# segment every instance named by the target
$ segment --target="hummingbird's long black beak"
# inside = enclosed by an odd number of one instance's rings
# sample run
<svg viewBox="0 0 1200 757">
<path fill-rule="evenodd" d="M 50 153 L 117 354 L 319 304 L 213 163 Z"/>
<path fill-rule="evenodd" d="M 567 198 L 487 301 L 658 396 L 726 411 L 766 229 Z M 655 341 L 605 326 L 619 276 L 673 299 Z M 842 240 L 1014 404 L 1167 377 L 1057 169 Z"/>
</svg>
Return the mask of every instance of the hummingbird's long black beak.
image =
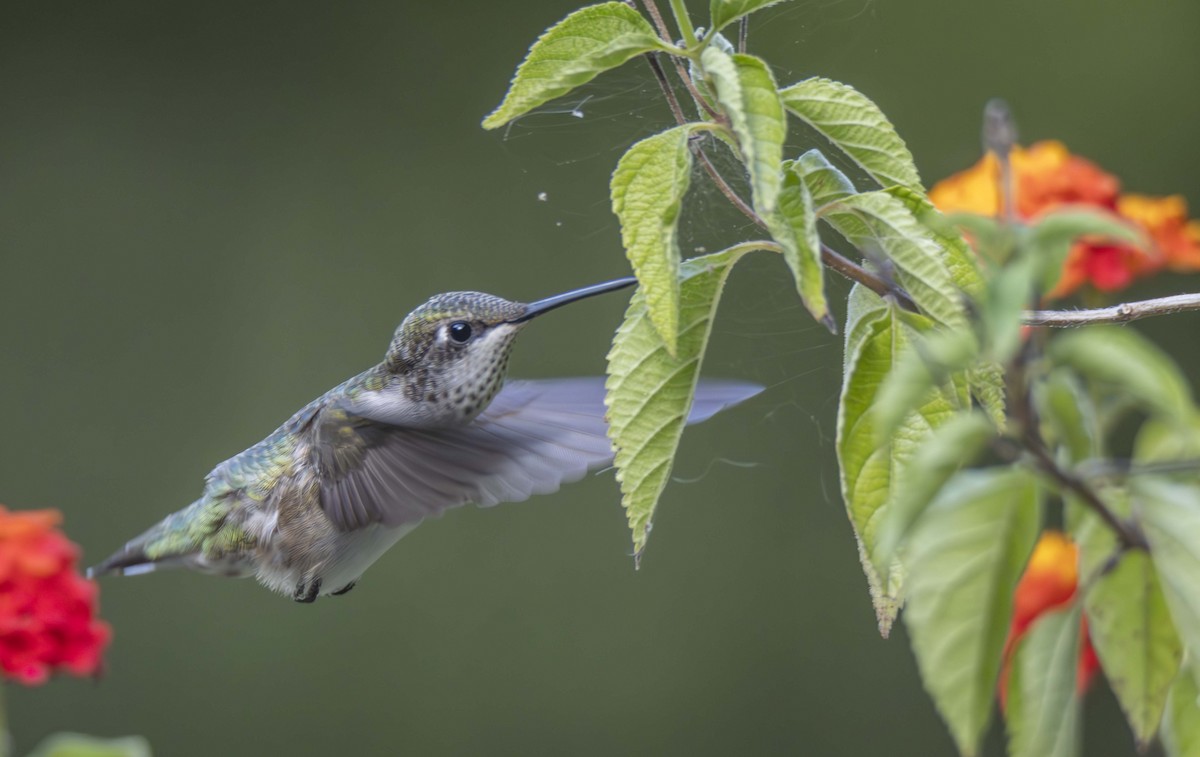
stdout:
<svg viewBox="0 0 1200 757">
<path fill-rule="evenodd" d="M 637 279 L 632 276 L 582 288 L 550 297 L 527 304 L 523 314 L 507 322 L 511 323 L 523 323 L 535 317 L 567 304 L 593 296 L 626 288 L 637 283 Z"/>
</svg>

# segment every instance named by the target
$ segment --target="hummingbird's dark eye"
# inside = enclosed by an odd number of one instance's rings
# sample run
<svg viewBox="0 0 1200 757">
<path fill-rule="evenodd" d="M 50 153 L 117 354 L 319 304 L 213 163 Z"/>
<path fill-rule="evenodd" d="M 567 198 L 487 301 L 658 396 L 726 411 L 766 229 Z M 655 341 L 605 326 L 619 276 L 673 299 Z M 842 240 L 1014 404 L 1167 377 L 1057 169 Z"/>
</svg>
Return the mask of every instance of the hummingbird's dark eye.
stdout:
<svg viewBox="0 0 1200 757">
<path fill-rule="evenodd" d="M 458 321 L 450 324 L 448 332 L 450 337 L 454 342 L 462 344 L 467 342 L 472 337 L 472 328 L 470 324 L 462 321 Z"/>
</svg>

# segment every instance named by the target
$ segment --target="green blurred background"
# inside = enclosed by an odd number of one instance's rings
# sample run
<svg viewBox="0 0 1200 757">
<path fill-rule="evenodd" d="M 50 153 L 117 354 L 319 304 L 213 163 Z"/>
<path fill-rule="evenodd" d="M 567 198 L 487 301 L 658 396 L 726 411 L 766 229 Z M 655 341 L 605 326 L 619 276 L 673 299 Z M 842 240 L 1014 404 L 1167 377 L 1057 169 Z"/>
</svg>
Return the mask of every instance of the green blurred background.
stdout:
<svg viewBox="0 0 1200 757">
<path fill-rule="evenodd" d="M 626 145 L 668 123 L 645 65 L 639 61 L 500 133 L 484 133 L 477 123 L 499 100 L 528 43 L 576 4 L 548 0 L 499 3 L 8 3 L 0 14 L 0 418 L 0 501 L 17 508 L 58 507 L 91 562 L 196 495 L 209 468 L 261 438 L 303 403 L 380 358 L 396 322 L 432 292 L 473 288 L 527 300 L 627 272 L 607 197 L 607 175 Z M 838 492 L 833 443 L 842 346 L 802 313 L 781 262 L 764 255 L 733 275 L 705 370 L 768 384 L 763 396 L 688 433 L 641 572 L 634 572 L 615 482 L 609 473 L 520 505 L 456 511 L 417 530 L 371 569 L 354 594 L 301 606 L 248 582 L 172 573 L 103 582 L 103 611 L 117 631 L 103 681 L 64 680 L 8 695 L 19 753 L 53 730 L 147 735 L 158 755 L 503 754 L 952 754 L 952 745 L 921 688 L 903 632 L 879 639 Z M 1185 2 L 798 0 L 756 16 L 750 40 L 786 83 L 815 73 L 854 83 L 893 118 L 929 183 L 976 160 L 981 106 L 992 95 L 1011 100 L 1026 140 L 1055 137 L 1121 176 L 1129 189 L 1200 199 L 1197 149 L 1200 4 Z M 616 295 L 565 309 L 528 330 L 516 348 L 513 374 L 533 377 L 599 373 L 625 297 Z M 713 249 L 749 230 L 699 179 L 684 229 L 687 246 Z M 1089 695 L 1087 755 L 1132 754 L 1133 746 L 1110 695 L 1099 685 Z M 1197 315 L 1145 324 L 1195 368 Z M 1198 280 L 1175 278 L 1137 290 L 1196 287 Z"/>
</svg>

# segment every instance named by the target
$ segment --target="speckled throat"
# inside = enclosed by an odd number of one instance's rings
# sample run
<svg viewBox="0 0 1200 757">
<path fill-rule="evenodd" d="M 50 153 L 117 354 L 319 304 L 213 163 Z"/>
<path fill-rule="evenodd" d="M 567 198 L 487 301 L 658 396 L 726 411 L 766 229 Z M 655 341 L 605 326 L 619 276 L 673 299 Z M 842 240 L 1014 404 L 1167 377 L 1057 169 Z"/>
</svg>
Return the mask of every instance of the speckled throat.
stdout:
<svg viewBox="0 0 1200 757">
<path fill-rule="evenodd" d="M 398 376 L 404 387 L 404 394 L 411 402 L 430 404 L 430 415 L 444 422 L 463 422 L 471 420 L 490 404 L 502 386 L 506 377 L 510 353 L 520 326 L 504 323 L 491 327 L 478 342 L 456 351 L 429 349 L 424 358 Z"/>
</svg>

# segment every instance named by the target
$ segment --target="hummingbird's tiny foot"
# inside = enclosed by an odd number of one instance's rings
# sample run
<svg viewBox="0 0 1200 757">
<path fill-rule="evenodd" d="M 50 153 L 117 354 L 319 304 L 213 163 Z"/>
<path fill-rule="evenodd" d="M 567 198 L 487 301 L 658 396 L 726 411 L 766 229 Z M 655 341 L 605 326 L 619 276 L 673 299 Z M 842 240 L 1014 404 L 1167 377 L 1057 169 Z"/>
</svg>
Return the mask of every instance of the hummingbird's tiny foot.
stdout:
<svg viewBox="0 0 1200 757">
<path fill-rule="evenodd" d="M 343 595 L 351 591 L 356 585 L 356 581 L 352 581 L 341 588 L 331 593 L 334 596 L 338 596 Z"/>
<path fill-rule="evenodd" d="M 320 579 L 316 579 L 307 584 L 303 582 L 298 583 L 293 596 L 294 601 L 305 603 L 311 603 L 315 601 L 319 593 L 321 587 L 321 583 Z"/>
</svg>

